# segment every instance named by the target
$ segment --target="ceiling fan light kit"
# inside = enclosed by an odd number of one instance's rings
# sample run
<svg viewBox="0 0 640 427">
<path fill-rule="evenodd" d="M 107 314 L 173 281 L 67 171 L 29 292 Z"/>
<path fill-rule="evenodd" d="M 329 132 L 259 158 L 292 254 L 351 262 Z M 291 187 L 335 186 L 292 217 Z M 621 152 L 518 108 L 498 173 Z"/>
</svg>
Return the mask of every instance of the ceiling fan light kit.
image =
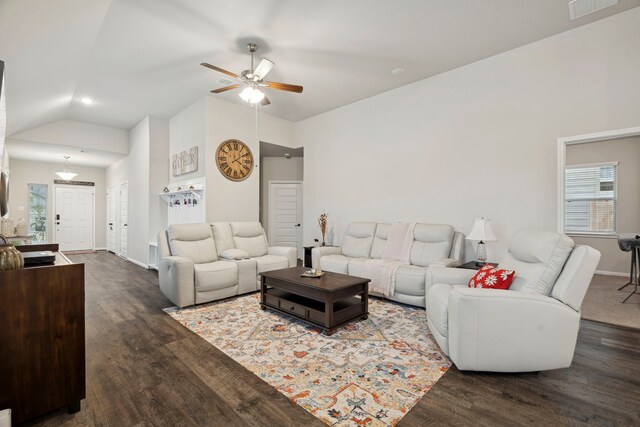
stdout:
<svg viewBox="0 0 640 427">
<path fill-rule="evenodd" d="M 255 88 L 248 86 L 238 95 L 247 102 L 254 104 L 261 102 L 265 98 L 265 94 L 259 90 Z"/>
<path fill-rule="evenodd" d="M 233 84 L 210 91 L 216 94 L 239 88 L 243 88 L 242 92 L 238 95 L 244 100 L 252 104 L 260 103 L 263 105 L 269 105 L 270 101 L 265 95 L 264 88 L 280 90 L 297 93 L 304 91 L 302 86 L 266 81 L 264 81 L 264 77 L 276 66 L 273 62 L 265 58 L 263 58 L 254 70 L 254 54 L 258 47 L 255 43 L 248 43 L 247 47 L 251 55 L 251 69 L 242 71 L 239 75 L 213 65 L 206 63 L 200 63 L 203 66 L 233 78 L 240 83 Z"/>
</svg>

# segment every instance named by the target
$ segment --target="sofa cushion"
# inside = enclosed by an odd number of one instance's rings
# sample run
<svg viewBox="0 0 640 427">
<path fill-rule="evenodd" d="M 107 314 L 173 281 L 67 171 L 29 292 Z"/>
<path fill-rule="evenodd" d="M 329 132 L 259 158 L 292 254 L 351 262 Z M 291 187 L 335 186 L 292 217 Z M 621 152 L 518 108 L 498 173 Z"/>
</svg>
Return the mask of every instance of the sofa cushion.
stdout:
<svg viewBox="0 0 640 427">
<path fill-rule="evenodd" d="M 348 266 L 352 258 L 339 254 L 333 254 L 329 255 L 323 256 L 320 259 L 320 268 L 323 270 L 344 274 L 348 274 Z"/>
<path fill-rule="evenodd" d="M 345 256 L 356 258 L 364 258 L 369 257 L 377 225 L 375 222 L 357 222 L 349 224 L 349 225 L 345 236 L 341 244 L 342 252 Z"/>
<path fill-rule="evenodd" d="M 235 262 L 227 261 L 216 261 L 208 263 L 194 265 L 195 287 L 197 291 L 205 291 L 216 290 L 234 286 L 238 283 L 238 268 Z"/>
<path fill-rule="evenodd" d="M 448 337 L 448 306 L 449 296 L 453 288 L 452 285 L 440 283 L 432 286 L 429 291 L 426 309 L 428 317 L 431 322 L 431 326 L 435 327 L 439 334 L 445 337 Z"/>
<path fill-rule="evenodd" d="M 521 230 L 515 232 L 510 242 L 508 253 L 500 264 L 498 268 L 516 271 L 516 275 L 510 289 L 549 295 L 574 246 L 573 240 L 566 235 L 553 232 L 529 231 Z"/>
<path fill-rule="evenodd" d="M 368 258 L 353 258 L 349 261 L 348 268 L 348 274 L 352 276 L 364 277 L 364 267 L 365 263 L 370 259 Z"/>
<path fill-rule="evenodd" d="M 267 254 L 268 246 L 264 231 L 260 223 L 258 222 L 230 222 L 235 248 L 246 251 L 251 257 L 259 257 Z"/>
<path fill-rule="evenodd" d="M 168 227 L 167 234 L 172 255 L 183 257 L 190 259 L 196 264 L 209 263 L 218 259 L 211 228 L 208 224 L 173 224 Z"/>
<path fill-rule="evenodd" d="M 425 296 L 425 281 L 427 268 L 418 266 L 408 265 L 404 265 L 399 267 L 396 274 L 396 278 L 395 293 L 416 296 Z"/>
<path fill-rule="evenodd" d="M 257 272 L 260 273 L 275 270 L 289 268 L 289 262 L 287 257 L 278 255 L 264 255 L 264 256 L 252 258 L 257 262 Z"/>
<path fill-rule="evenodd" d="M 376 228 L 376 230 L 371 250 L 370 257 L 376 259 L 381 259 L 387 242 L 390 228 L 391 224 L 385 223 L 379 223 Z"/>
<path fill-rule="evenodd" d="M 229 222 L 213 222 L 211 226 L 216 247 L 219 254 L 229 249 L 235 249 L 235 244 L 233 239 L 233 235 L 231 230 L 231 226 Z"/>
<path fill-rule="evenodd" d="M 417 223 L 414 229 L 414 240 L 411 252 L 411 264 L 426 267 L 432 263 L 448 257 L 450 252 L 454 234 L 454 228 L 450 225 L 429 224 Z"/>
</svg>

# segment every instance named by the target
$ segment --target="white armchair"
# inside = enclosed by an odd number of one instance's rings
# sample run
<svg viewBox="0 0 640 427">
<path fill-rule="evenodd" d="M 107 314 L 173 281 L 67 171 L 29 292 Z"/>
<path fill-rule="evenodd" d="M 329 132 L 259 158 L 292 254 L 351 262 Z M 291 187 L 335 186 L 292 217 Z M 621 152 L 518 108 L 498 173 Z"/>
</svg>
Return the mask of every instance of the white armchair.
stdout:
<svg viewBox="0 0 640 427">
<path fill-rule="evenodd" d="M 581 304 L 599 260 L 601 254 L 590 246 L 575 246 L 569 237 L 557 233 L 520 231 L 512 237 L 508 255 L 498 267 L 517 271 L 510 290 L 467 288 L 468 282 L 476 271 L 436 267 L 428 270 L 426 307 L 429 327 L 439 345 L 460 370 L 511 372 L 538 371 L 568 367 L 572 362 L 579 326 Z"/>
</svg>

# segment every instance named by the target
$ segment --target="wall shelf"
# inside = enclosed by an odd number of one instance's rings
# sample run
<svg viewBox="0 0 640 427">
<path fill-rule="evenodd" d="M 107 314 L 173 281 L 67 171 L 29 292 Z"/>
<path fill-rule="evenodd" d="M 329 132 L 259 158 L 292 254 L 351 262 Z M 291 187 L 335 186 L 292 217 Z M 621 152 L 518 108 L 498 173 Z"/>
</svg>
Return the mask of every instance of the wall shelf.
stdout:
<svg viewBox="0 0 640 427">
<path fill-rule="evenodd" d="M 203 189 L 187 189 L 185 190 L 175 191 L 159 193 L 159 194 L 165 201 L 169 202 L 171 196 L 181 196 L 192 195 L 196 200 L 201 200 L 203 196 Z"/>
</svg>

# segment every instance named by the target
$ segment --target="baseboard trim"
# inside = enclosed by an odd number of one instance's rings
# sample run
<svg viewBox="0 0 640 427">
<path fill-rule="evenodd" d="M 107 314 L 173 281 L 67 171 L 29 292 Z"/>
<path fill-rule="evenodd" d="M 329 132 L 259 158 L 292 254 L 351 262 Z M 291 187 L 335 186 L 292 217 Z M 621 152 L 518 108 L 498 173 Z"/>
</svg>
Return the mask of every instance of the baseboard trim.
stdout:
<svg viewBox="0 0 640 427">
<path fill-rule="evenodd" d="M 614 272 L 608 271 L 596 270 L 595 273 L 596 274 L 611 276 L 628 277 L 629 275 L 629 273 Z"/>
<path fill-rule="evenodd" d="M 96 248 L 93 250 L 98 251 L 107 251 L 107 248 Z"/>
<path fill-rule="evenodd" d="M 126 260 L 134 264 L 144 268 L 147 269 L 149 268 L 148 265 L 131 258 L 128 258 L 127 256 Z"/>
</svg>

